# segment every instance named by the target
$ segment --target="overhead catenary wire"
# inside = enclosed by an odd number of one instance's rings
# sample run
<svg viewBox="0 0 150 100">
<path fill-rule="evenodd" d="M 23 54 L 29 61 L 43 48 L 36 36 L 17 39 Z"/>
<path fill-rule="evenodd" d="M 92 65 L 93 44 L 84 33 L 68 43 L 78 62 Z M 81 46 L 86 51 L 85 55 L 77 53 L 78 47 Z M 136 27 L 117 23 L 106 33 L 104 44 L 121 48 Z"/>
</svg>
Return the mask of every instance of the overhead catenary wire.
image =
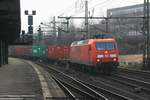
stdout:
<svg viewBox="0 0 150 100">
<path fill-rule="evenodd" d="M 84 3 L 85 0 L 76 0 L 72 5 L 65 9 L 66 10 L 61 11 L 62 13 L 58 15 L 61 16 L 65 14 L 65 13 L 69 13 L 74 10 L 75 12 L 76 8 L 75 7 L 76 3 L 83 3 L 79 5 L 85 6 Z M 95 6 L 97 6 L 103 4 L 109 1 L 107 0 L 104 1 L 99 3 Z M 90 3 L 94 2 L 94 0 L 89 0 L 88 2 L 90 6 Z M 75 16 L 76 15 L 80 13 L 75 13 L 76 14 L 72 14 L 71 16 Z M 94 6 L 89 8 L 90 11 L 93 7 L 94 9 L 95 4 Z M 81 13 L 82 13 L 86 10 L 84 10 L 80 12 Z M 81 8 L 80 10 L 82 10 Z"/>
<path fill-rule="evenodd" d="M 70 5 L 70 6 L 62 10 L 58 13 L 59 16 L 62 15 L 70 10 L 70 11 L 74 9 L 71 8 L 73 8 L 76 0 Z M 60 14 L 59 15 L 59 13 L 60 13 Z"/>
<path fill-rule="evenodd" d="M 109 1 L 113 2 L 112 1 L 114 0 L 104 0 L 106 1 L 96 3 L 95 5 L 91 6 L 90 5 L 90 3 L 88 4 L 90 7 L 89 9 L 88 7 L 89 11 L 94 9 L 95 11 L 95 7 L 96 9 L 99 5 L 102 9 L 102 7 L 108 5 Z M 84 8 L 82 11 L 80 8 L 80 12 L 70 15 L 70 16 L 74 16 L 84 13 L 85 12 Z M 95 0 L 93 0 L 90 2 L 94 1 Z"/>
</svg>

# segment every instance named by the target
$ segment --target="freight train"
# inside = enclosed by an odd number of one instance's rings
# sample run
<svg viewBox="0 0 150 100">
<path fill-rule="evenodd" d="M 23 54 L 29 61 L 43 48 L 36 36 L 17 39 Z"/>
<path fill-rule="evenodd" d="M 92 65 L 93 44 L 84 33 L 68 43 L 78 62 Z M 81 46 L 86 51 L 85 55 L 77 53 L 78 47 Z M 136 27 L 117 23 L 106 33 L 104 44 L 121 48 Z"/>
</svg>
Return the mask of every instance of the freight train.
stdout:
<svg viewBox="0 0 150 100">
<path fill-rule="evenodd" d="M 78 41 L 74 41 L 70 46 L 66 45 L 42 45 L 24 46 L 10 46 L 9 49 L 9 56 L 21 58 L 30 59 L 40 59 L 44 60 L 48 59 L 49 61 L 58 62 L 64 62 L 70 65 L 71 66 L 75 65 L 75 67 L 82 68 L 90 70 L 97 70 L 105 73 L 109 73 L 116 69 L 119 64 L 119 58 L 118 60 L 119 52 L 117 46 L 116 40 L 112 38 L 108 39 L 90 39 Z"/>
</svg>

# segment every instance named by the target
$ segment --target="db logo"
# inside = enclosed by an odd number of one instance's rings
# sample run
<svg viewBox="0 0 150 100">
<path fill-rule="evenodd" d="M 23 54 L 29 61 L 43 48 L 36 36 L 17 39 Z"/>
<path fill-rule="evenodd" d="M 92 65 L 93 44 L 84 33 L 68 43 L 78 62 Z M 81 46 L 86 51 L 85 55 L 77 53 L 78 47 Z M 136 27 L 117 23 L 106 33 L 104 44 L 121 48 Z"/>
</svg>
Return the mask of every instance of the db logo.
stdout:
<svg viewBox="0 0 150 100">
<path fill-rule="evenodd" d="M 108 58 L 110 56 L 107 54 L 105 54 L 105 58 Z"/>
</svg>

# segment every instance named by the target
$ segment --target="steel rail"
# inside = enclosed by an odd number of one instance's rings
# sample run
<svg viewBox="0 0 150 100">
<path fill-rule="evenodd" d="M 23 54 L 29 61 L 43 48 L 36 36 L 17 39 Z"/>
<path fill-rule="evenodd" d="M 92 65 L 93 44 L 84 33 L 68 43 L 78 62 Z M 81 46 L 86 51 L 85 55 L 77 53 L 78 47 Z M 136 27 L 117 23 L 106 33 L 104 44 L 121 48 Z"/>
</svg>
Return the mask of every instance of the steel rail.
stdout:
<svg viewBox="0 0 150 100">
<path fill-rule="evenodd" d="M 53 68 L 47 65 L 47 66 L 44 65 L 40 63 L 37 63 L 43 66 L 47 67 L 48 70 L 52 70 L 56 72 L 58 76 L 58 73 L 68 78 L 69 78 L 75 82 L 77 83 L 75 84 L 79 84 L 79 85 L 83 87 L 81 88 L 87 89 L 85 90 L 89 92 L 97 98 L 97 99 L 104 100 L 108 100 L 106 97 L 94 90 L 87 86 L 81 82 L 68 75 Z"/>
<path fill-rule="evenodd" d="M 127 97 L 119 94 L 117 93 L 115 93 L 103 88 L 95 86 L 91 84 L 80 80 L 81 82 L 92 88 L 101 92 L 107 93 L 108 95 L 115 96 L 115 98 L 118 98 L 120 100 L 134 100 L 132 99 Z"/>
<path fill-rule="evenodd" d="M 61 87 L 65 93 L 66 94 L 69 96 L 65 99 L 76 100 L 78 100 L 74 94 L 65 86 L 62 82 L 53 76 L 51 77 L 56 81 L 57 85 L 58 83 L 60 87 L 61 85 Z"/>
<path fill-rule="evenodd" d="M 66 87 L 71 89 L 69 90 L 73 90 L 83 95 L 84 97 L 83 98 L 81 97 L 81 99 L 87 99 L 92 100 L 90 99 L 94 100 L 98 100 L 99 99 L 94 96 L 84 91 L 79 88 L 73 86 L 73 85 L 61 80 L 62 79 L 54 78 Z M 80 98 L 80 97 L 76 97 L 79 98 Z"/>
</svg>

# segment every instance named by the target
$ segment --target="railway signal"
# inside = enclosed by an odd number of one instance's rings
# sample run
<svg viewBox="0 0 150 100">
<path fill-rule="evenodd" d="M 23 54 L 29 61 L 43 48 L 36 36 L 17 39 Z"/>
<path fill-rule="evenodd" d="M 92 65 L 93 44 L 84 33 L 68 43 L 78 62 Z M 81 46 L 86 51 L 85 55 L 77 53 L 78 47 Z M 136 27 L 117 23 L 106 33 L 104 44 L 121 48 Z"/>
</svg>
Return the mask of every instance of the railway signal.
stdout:
<svg viewBox="0 0 150 100">
<path fill-rule="evenodd" d="M 29 14 L 28 10 L 25 10 L 25 15 L 28 15 L 28 34 L 32 35 L 31 36 L 30 38 L 31 42 L 32 45 L 33 41 L 33 35 L 32 37 L 33 33 L 33 25 L 32 27 L 33 23 L 33 15 L 36 15 L 36 11 L 34 10 L 33 9 L 32 14 Z"/>
</svg>

